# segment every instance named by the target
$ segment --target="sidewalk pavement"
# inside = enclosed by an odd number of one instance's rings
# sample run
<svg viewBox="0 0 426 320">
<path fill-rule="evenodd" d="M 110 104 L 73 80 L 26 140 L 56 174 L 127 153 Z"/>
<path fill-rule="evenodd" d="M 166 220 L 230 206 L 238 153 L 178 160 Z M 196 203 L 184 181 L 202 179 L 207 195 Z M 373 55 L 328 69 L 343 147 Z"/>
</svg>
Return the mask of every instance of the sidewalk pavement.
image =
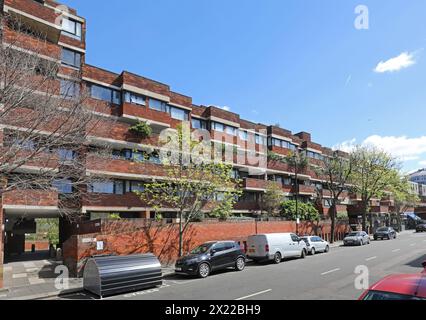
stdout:
<svg viewBox="0 0 426 320">
<path fill-rule="evenodd" d="M 21 286 L 10 288 L 0 289 L 0 300 L 31 300 L 44 299 L 54 297 L 61 295 L 71 294 L 83 291 L 83 279 L 79 278 L 69 278 L 69 288 L 64 290 L 59 290 L 55 288 L 55 279 L 48 279 L 50 280 L 43 283 L 33 284 Z M 163 276 L 168 276 L 174 273 L 174 268 L 170 266 L 162 267 Z"/>
</svg>

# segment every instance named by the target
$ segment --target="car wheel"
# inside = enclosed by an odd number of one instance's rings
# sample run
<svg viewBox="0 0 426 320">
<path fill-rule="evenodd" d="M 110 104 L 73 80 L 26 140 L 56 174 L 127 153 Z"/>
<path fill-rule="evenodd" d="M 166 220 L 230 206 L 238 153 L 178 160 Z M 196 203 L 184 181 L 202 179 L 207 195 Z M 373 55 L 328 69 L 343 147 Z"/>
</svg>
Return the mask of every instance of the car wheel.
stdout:
<svg viewBox="0 0 426 320">
<path fill-rule="evenodd" d="M 276 254 L 275 252 L 274 259 L 274 263 L 276 264 L 280 264 L 282 260 L 282 257 L 280 253 L 278 251 Z"/>
<path fill-rule="evenodd" d="M 210 272 L 210 266 L 206 263 L 201 263 L 198 269 L 198 274 L 200 278 L 207 278 L 209 276 Z"/>
<path fill-rule="evenodd" d="M 315 248 L 312 248 L 310 253 L 313 257 L 316 253 Z"/>
<path fill-rule="evenodd" d="M 238 271 L 243 271 L 245 268 L 245 259 L 241 257 L 236 260 L 235 270 L 236 269 Z"/>
<path fill-rule="evenodd" d="M 306 251 L 304 248 L 301 253 L 301 254 L 300 258 L 303 259 L 306 257 Z"/>
<path fill-rule="evenodd" d="M 327 253 L 328 253 L 330 249 L 328 245 L 327 245 L 324 252 Z"/>
</svg>

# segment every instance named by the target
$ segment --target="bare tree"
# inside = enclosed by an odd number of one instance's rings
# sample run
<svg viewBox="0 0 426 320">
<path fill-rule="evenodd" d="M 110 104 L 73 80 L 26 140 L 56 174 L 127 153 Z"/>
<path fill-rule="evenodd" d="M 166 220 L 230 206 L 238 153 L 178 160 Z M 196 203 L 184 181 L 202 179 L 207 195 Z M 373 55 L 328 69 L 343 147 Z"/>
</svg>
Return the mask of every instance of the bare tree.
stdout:
<svg viewBox="0 0 426 320">
<path fill-rule="evenodd" d="M 337 207 L 340 203 L 341 194 L 346 191 L 351 180 L 353 171 L 353 158 L 348 155 L 343 155 L 340 151 L 336 151 L 331 155 L 324 157 L 322 165 L 314 169 L 318 176 L 324 179 L 323 184 L 330 193 L 331 207 L 330 205 L 329 215 L 331 219 L 331 243 L 335 242 L 335 230 L 337 214 Z"/>
<path fill-rule="evenodd" d="M 87 104 L 88 93 L 81 82 L 80 71 L 68 72 L 61 74 L 60 53 L 53 50 L 55 46 L 47 39 L 46 35 L 35 31 L 14 17 L 0 15 L 1 34 L 0 63 L 0 195 L 15 190 L 53 191 L 58 188 L 70 190 L 60 197 L 58 205 L 63 215 L 70 217 L 77 212 L 82 195 L 86 193 L 88 183 L 101 178 L 86 174 L 86 154 L 88 150 L 87 138 L 96 130 L 100 123 L 98 114 L 106 106 L 98 103 Z M 97 150 L 107 151 L 107 145 Z M 28 192 L 25 196 L 33 194 Z"/>
</svg>

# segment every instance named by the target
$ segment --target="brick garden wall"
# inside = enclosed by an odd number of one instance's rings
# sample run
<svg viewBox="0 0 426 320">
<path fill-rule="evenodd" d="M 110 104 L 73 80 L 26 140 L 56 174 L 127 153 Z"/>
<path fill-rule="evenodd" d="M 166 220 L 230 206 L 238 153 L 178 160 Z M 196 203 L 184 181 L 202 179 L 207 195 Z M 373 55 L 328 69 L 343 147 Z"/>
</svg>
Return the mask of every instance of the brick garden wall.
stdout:
<svg viewBox="0 0 426 320">
<path fill-rule="evenodd" d="M 147 223 L 143 220 L 123 220 L 121 221 L 102 221 L 98 231 L 89 234 L 72 236 L 63 246 L 64 263 L 68 266 L 71 275 L 80 274 L 87 258 L 93 255 L 108 254 L 126 255 L 152 252 L 157 255 L 163 264 L 172 264 L 178 256 L 178 225 L 174 224 L 162 225 L 151 223 Z M 247 240 L 248 236 L 258 233 L 296 232 L 296 222 L 285 221 L 261 222 L 248 221 L 246 222 L 207 222 L 191 224 L 186 232 L 184 242 L 184 251 L 186 252 L 198 245 L 207 241 L 216 240 L 234 240 L 242 243 Z M 314 223 L 306 222 L 299 226 L 299 234 L 317 234 L 329 240 L 330 234 L 330 223 Z M 339 223 L 336 232 L 340 239 L 349 230 L 349 226 L 345 223 Z M 98 251 L 96 247 L 96 241 L 102 241 L 104 246 L 103 250 Z"/>
</svg>

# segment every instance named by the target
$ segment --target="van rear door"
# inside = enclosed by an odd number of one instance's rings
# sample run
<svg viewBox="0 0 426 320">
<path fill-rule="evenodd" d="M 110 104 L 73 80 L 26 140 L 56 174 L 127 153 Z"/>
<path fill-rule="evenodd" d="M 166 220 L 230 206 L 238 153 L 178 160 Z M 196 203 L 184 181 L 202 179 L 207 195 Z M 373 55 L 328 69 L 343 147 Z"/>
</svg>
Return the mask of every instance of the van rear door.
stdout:
<svg viewBox="0 0 426 320">
<path fill-rule="evenodd" d="M 268 254 L 266 251 L 266 247 L 268 244 L 267 239 L 265 235 L 253 235 L 255 236 L 250 236 L 247 243 L 248 247 L 248 253 L 247 251 L 248 256 L 257 257 L 264 257 Z"/>
</svg>

